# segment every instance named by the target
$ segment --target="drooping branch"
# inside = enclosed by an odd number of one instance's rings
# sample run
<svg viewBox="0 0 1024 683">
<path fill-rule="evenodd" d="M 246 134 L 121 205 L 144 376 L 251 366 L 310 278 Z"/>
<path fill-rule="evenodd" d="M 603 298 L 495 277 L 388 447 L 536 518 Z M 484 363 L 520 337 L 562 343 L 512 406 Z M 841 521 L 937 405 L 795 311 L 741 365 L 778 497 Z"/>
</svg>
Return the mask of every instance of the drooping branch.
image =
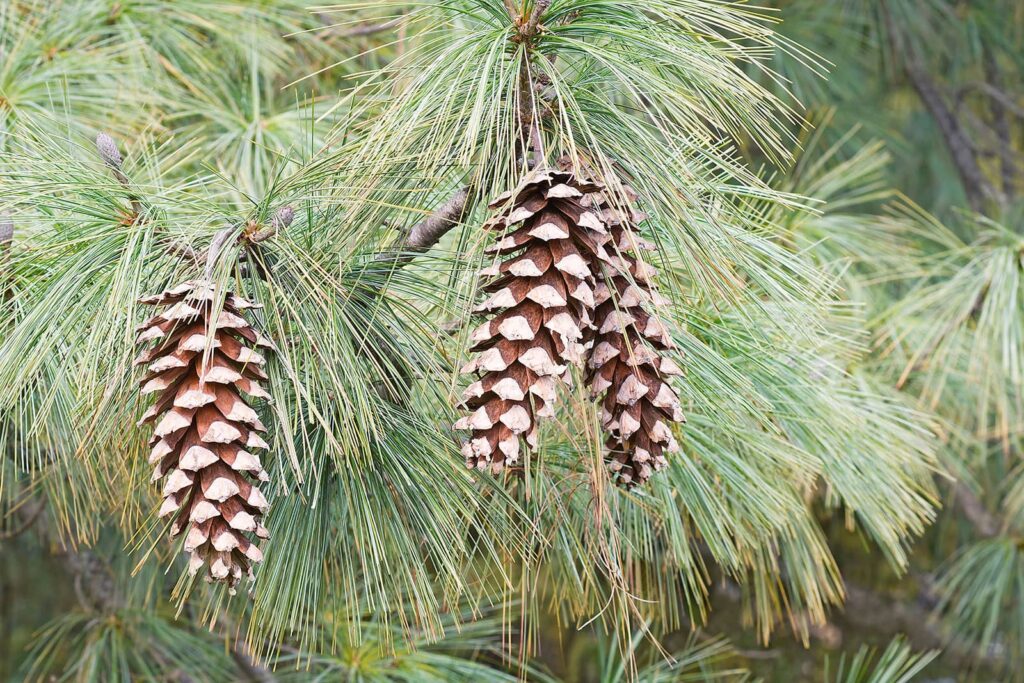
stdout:
<svg viewBox="0 0 1024 683">
<path fill-rule="evenodd" d="M 908 57 L 906 72 L 910 82 L 940 129 L 961 181 L 970 206 L 976 211 L 981 211 L 987 198 L 998 196 L 995 190 L 984 175 L 972 149 L 972 145 L 959 122 L 944 101 L 935 83 L 913 57 Z"/>
<path fill-rule="evenodd" d="M 888 33 L 904 52 L 904 71 L 910 84 L 914 89 L 939 128 L 963 186 L 968 202 L 974 211 L 981 212 L 987 199 L 998 199 L 998 193 L 983 173 L 970 140 L 956 116 L 944 100 L 938 86 L 924 68 L 915 49 L 897 28 L 887 7 L 883 3 L 882 12 Z"/>
</svg>

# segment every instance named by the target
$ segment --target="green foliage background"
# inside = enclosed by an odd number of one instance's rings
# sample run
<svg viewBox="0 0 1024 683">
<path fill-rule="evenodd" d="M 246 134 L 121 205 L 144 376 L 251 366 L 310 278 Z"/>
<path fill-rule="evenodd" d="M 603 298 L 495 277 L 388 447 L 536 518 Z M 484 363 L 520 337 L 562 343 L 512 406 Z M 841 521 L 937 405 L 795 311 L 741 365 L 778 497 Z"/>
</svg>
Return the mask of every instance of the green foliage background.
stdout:
<svg viewBox="0 0 1024 683">
<path fill-rule="evenodd" d="M 1024 315 L 1021 157 L 1024 116 L 1024 7 L 1012 0 L 779 0 L 762 7 L 712 0 L 374 1 L 310 8 L 304 1 L 0 0 L 0 678 L 12 680 L 700 681 L 705 680 L 1012 680 L 1024 670 L 1024 466 Z M 484 477 L 464 469 L 451 431 L 477 271 L 484 259 L 486 199 L 514 186 L 526 167 L 518 151 L 523 110 L 539 120 L 543 153 L 628 179 L 644 199 L 670 325 L 685 368 L 683 452 L 647 489 L 618 491 L 605 476 L 595 410 L 580 388 L 570 389 L 522 476 Z M 202 252 L 220 229 L 260 230 L 285 205 L 296 210 L 295 222 L 263 243 L 234 242 L 217 260 L 216 277 L 265 305 L 260 324 L 282 349 L 271 366 L 271 542 L 249 593 L 193 584 L 156 519 L 132 361 L 138 297 L 197 274 Z M 464 186 L 470 199 L 460 221 L 435 245 L 395 258 L 408 231 Z M 123 156 L 124 183 L 100 160 L 93 141 L 99 132 L 113 136 Z M 539 33 L 520 33 L 535 11 Z"/>
</svg>

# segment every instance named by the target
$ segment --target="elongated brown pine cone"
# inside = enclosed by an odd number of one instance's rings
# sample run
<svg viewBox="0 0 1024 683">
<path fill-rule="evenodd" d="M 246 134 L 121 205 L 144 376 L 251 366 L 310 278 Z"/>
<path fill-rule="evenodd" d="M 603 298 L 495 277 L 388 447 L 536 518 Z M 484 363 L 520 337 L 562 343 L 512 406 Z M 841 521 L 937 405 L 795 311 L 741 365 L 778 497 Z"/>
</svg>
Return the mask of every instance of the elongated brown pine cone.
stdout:
<svg viewBox="0 0 1024 683">
<path fill-rule="evenodd" d="M 670 383 L 670 377 L 681 374 L 679 367 L 663 353 L 674 346 L 666 328 L 653 312 L 655 308 L 669 303 L 654 288 L 655 269 L 637 257 L 640 252 L 654 250 L 654 245 L 639 236 L 637 224 L 647 216 L 633 208 L 638 198 L 631 188 L 625 187 L 620 200 L 613 202 L 603 193 L 589 198 L 598 205 L 612 238 L 609 263 L 605 266 L 602 281 L 595 286 L 594 341 L 589 351 L 587 380 L 593 396 L 601 399 L 601 422 L 608 435 L 606 442 L 608 464 L 619 484 L 629 487 L 646 482 L 653 473 L 667 466 L 665 454 L 680 450 L 669 425 L 673 422 L 685 422 L 678 395 Z"/>
<path fill-rule="evenodd" d="M 262 560 L 261 550 L 246 536 L 247 532 L 264 539 L 269 536 L 260 519 L 268 508 L 267 500 L 250 478 L 267 482 L 269 478 L 252 449 L 266 449 L 269 445 L 258 435 L 266 429 L 240 393 L 264 399 L 270 398 L 258 381 L 267 378 L 261 367 L 266 360 L 253 347 L 272 347 L 271 343 L 253 329 L 242 313 L 257 306 L 227 292 L 222 311 L 213 319 L 215 288 L 209 281 L 191 281 L 139 301 L 167 308 L 138 327 L 137 343 L 157 342 L 138 356 L 136 364 L 149 364 L 140 393 L 159 395 L 155 403 L 146 411 L 140 423 L 155 423 L 150 461 L 155 467 L 153 481 L 164 480 L 159 517 L 175 516 L 170 529 L 172 538 L 187 531 L 183 549 L 190 555 L 189 572 L 196 573 L 206 564 L 208 580 L 227 582 L 232 589 L 245 572 L 252 578 L 252 564 Z"/>
<path fill-rule="evenodd" d="M 604 246 L 610 238 L 597 210 L 588 208 L 587 196 L 601 189 L 601 184 L 574 176 L 571 172 L 543 169 L 532 172 L 515 191 L 497 197 L 489 206 L 500 212 L 484 226 L 502 235 L 487 251 L 502 260 L 480 274 L 490 279 L 482 288 L 491 295 L 474 311 L 491 317 L 472 333 L 474 359 L 462 369 L 464 373 L 479 373 L 479 379 L 464 392 L 465 406 L 473 413 L 457 422 L 454 428 L 473 430 L 462 450 L 468 466 L 499 472 L 519 459 L 521 436 L 529 448 L 537 447 L 537 418 L 552 416 L 558 380 L 566 380 L 568 365 L 582 363 L 584 351 L 581 341 L 592 320 L 595 277 L 600 262 L 608 257 Z"/>
</svg>

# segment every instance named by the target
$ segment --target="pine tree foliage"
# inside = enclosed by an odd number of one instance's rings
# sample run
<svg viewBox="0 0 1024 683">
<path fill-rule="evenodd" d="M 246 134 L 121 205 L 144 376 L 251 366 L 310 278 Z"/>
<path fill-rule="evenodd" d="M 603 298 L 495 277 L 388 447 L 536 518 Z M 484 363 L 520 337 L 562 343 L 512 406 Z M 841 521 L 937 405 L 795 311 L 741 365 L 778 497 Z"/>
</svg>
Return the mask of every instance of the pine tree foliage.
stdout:
<svg viewBox="0 0 1024 683">
<path fill-rule="evenodd" d="M 842 656 L 834 669 L 829 671 L 827 680 L 837 683 L 908 683 L 916 679 L 939 653 L 931 652 L 915 654 L 904 640 L 898 638 L 893 641 L 880 653 L 864 646 L 851 656 Z"/>
<path fill-rule="evenodd" d="M 944 467 L 959 479 L 947 497 L 947 512 L 915 563 L 915 571 L 937 580 L 930 599 L 951 646 L 967 641 L 970 660 L 996 668 L 995 678 L 1017 675 L 1020 659 L 1015 580 L 1020 530 L 1016 504 L 1020 483 L 1021 384 L 1018 375 L 1022 311 L 1020 307 L 1020 173 L 1015 159 L 1020 148 L 1021 7 L 1013 2 L 973 3 L 880 0 L 837 3 L 790 2 L 782 6 L 782 32 L 815 50 L 826 51 L 835 66 L 826 89 L 808 98 L 819 105 L 834 107 L 835 124 L 864 123 L 863 132 L 850 134 L 853 142 L 872 135 L 884 139 L 892 156 L 890 176 L 911 199 L 895 197 L 874 226 L 886 234 L 860 240 L 846 254 L 856 255 L 865 276 L 852 279 L 871 312 L 869 322 L 873 352 L 865 369 L 922 409 L 938 414 Z M 849 40 L 826 45 L 830 39 L 813 27 L 840 24 L 850 29 Z M 893 247 L 858 253 L 887 239 Z M 850 87 L 854 83 L 867 83 L 866 91 Z M 791 63 L 785 73 L 798 74 Z"/>
<path fill-rule="evenodd" d="M 937 615 L 978 654 L 997 650 L 1002 671 L 1019 670 L 1020 531 L 1023 512 L 1019 168 L 1022 16 L 1016 3 L 895 0 L 778 1 L 779 13 L 717 0 L 463 0 L 347 2 L 310 10 L 302 1 L 0 0 L 0 529 L 21 549 L 30 528 L 64 564 L 82 603 L 44 628 L 21 673 L 30 680 L 258 679 L 267 671 L 282 680 L 542 680 L 549 630 L 593 627 L 603 680 L 743 680 L 748 675 L 722 640 L 693 639 L 669 658 L 660 641 L 706 623 L 720 583 L 739 586 L 741 619 L 763 643 L 788 626 L 804 637 L 844 603 L 843 544 L 852 531 L 872 563 L 936 575 Z M 140 395 L 135 328 L 152 315 L 138 298 L 202 278 L 219 299 L 259 305 L 259 332 L 275 342 L 259 379 L 273 399 L 241 422 L 266 425 L 267 532 L 248 596 L 194 580 L 157 514 L 161 489 L 151 484 L 149 429 L 136 426 L 152 402 Z M 838 680 L 910 681 L 928 662 L 897 642 L 869 675 L 865 651 L 841 665 Z M 471 429 L 469 460 L 499 473 L 467 469 L 455 423 Z M 945 500 L 951 522 L 925 532 Z M 477 383 L 458 372 L 468 361 L 484 372 Z M 585 207 L 598 212 L 603 233 L 581 218 Z M 472 309 L 490 300 L 482 328 Z M 525 361 L 543 346 L 547 366 Z M 519 231 L 514 211 L 531 206 Z"/>
</svg>

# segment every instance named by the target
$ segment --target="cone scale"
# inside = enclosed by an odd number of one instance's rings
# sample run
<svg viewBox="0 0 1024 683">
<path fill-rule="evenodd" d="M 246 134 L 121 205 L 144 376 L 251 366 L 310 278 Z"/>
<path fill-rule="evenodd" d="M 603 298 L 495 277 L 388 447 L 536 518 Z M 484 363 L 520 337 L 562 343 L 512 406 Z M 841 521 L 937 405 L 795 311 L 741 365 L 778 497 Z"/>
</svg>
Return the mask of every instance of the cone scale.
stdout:
<svg viewBox="0 0 1024 683">
<path fill-rule="evenodd" d="M 273 346 L 253 328 L 244 316 L 247 310 L 259 307 L 227 292 L 221 311 L 214 316 L 216 290 L 212 284 L 198 279 L 140 299 L 141 303 L 162 307 L 162 311 L 138 327 L 137 343 L 150 345 L 135 361 L 148 367 L 140 388 L 143 396 L 156 395 L 156 402 L 147 410 L 139 424 L 153 424 L 150 461 L 154 467 L 153 482 L 163 481 L 160 517 L 171 519 L 170 536 L 184 536 L 184 550 L 189 556 L 189 573 L 204 571 L 208 580 L 224 582 L 233 588 L 243 575 L 252 576 L 252 565 L 262 560 L 262 554 L 252 538 L 269 538 L 261 520 L 269 505 L 256 483 L 269 480 L 256 452 L 269 447 L 259 434 L 267 430 L 243 396 L 270 399 L 259 382 L 267 378 L 262 368 L 265 360 L 259 349 Z"/>
<path fill-rule="evenodd" d="M 599 213 L 586 198 L 601 189 L 601 185 L 563 171 L 543 169 L 530 173 L 516 190 L 496 198 L 488 207 L 498 213 L 484 227 L 498 234 L 496 242 L 485 251 L 496 257 L 496 262 L 481 273 L 487 298 L 473 311 L 487 318 L 472 334 L 474 357 L 461 371 L 478 376 L 463 394 L 464 405 L 471 413 L 457 422 L 454 428 L 472 431 L 462 450 L 468 467 L 497 472 L 518 462 L 522 440 L 528 449 L 537 447 L 537 418 L 553 416 L 558 382 L 567 381 L 568 366 L 581 363 L 586 350 L 581 343 L 593 318 L 595 276 L 601 262 L 609 257 L 604 247 L 610 238 Z"/>
</svg>

